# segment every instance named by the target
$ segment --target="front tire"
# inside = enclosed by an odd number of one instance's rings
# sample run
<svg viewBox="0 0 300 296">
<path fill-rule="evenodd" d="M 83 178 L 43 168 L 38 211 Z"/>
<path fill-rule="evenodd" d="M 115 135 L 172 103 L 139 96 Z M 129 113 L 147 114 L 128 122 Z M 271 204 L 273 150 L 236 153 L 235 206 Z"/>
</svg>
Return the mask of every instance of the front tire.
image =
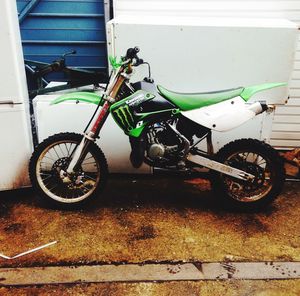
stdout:
<svg viewBox="0 0 300 296">
<path fill-rule="evenodd" d="M 61 133 L 49 137 L 37 146 L 31 158 L 29 165 L 29 173 L 33 188 L 36 190 L 40 198 L 45 202 L 59 208 L 68 209 L 78 208 L 96 198 L 105 186 L 108 175 L 108 169 L 107 162 L 103 153 L 99 147 L 93 142 L 89 143 L 88 151 L 79 168 L 71 175 L 66 175 L 66 170 L 70 162 L 70 157 L 73 151 L 81 141 L 83 136 L 79 134 L 71 133 Z"/>
<path fill-rule="evenodd" d="M 253 139 L 240 139 L 232 142 L 226 145 L 217 153 L 216 157 L 217 161 L 245 171 L 255 176 L 254 180 L 250 182 L 241 180 L 221 173 L 215 172 L 212 173 L 212 186 L 215 194 L 223 206 L 243 210 L 253 210 L 262 208 L 271 203 L 281 192 L 284 184 L 285 176 L 284 162 L 277 151 L 267 144 Z"/>
</svg>

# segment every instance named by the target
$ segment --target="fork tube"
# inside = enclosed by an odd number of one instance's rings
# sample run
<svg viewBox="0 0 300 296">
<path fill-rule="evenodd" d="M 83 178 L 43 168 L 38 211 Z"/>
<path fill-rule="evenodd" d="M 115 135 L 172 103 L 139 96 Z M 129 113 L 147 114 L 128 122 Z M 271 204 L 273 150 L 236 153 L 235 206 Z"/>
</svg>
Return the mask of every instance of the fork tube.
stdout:
<svg viewBox="0 0 300 296">
<path fill-rule="evenodd" d="M 103 125 L 109 114 L 109 109 L 110 105 L 108 101 L 106 101 L 103 106 L 98 116 L 89 133 L 91 132 L 92 134 L 92 136 L 98 136 L 99 133 Z"/>
<path fill-rule="evenodd" d="M 99 135 L 100 131 L 106 120 L 109 114 L 109 110 L 111 103 L 108 101 L 106 101 L 103 106 L 95 122 L 92 127 L 90 132 L 92 133 L 91 135 L 92 137 L 96 137 Z M 119 76 L 114 86 L 109 94 L 109 98 L 113 100 L 116 98 L 117 94 L 125 79 L 123 76 Z"/>
<path fill-rule="evenodd" d="M 67 173 L 72 173 L 81 163 L 84 159 L 87 153 L 89 144 L 90 142 L 95 140 L 104 124 L 109 114 L 109 110 L 111 103 L 108 101 L 106 101 L 103 106 L 98 116 L 91 129 L 88 133 L 84 135 L 82 140 L 75 150 L 71 161 L 67 169 Z M 123 76 L 119 76 L 116 81 L 116 82 L 112 88 L 111 92 L 109 94 L 110 99 L 114 100 L 117 94 L 125 79 Z"/>
</svg>

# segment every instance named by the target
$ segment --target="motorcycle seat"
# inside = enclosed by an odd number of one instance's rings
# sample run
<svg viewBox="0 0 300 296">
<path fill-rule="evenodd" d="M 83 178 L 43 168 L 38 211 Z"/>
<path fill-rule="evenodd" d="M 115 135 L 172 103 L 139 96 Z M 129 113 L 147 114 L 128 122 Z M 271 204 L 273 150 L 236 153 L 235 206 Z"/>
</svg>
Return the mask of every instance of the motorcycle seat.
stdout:
<svg viewBox="0 0 300 296">
<path fill-rule="evenodd" d="M 174 104 L 178 107 L 183 111 L 187 111 L 207 106 L 215 104 L 232 98 L 240 95 L 243 91 L 245 87 L 240 87 L 236 88 L 217 91 L 212 92 L 196 93 L 183 93 L 170 91 L 159 85 L 157 87 L 162 96 L 163 96 Z"/>
</svg>

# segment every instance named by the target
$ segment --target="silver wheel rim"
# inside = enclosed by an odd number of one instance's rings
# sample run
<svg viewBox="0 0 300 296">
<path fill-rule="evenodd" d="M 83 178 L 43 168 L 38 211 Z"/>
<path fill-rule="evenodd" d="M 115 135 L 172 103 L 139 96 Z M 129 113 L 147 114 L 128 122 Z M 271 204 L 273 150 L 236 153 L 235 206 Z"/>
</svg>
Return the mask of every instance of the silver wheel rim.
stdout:
<svg viewBox="0 0 300 296">
<path fill-rule="evenodd" d="M 249 167 L 255 168 L 262 176 L 260 181 L 256 180 L 257 184 L 251 188 L 251 186 L 247 183 L 231 177 L 223 175 L 221 175 L 228 194 L 232 198 L 240 202 L 254 202 L 259 200 L 263 198 L 272 190 L 273 186 L 273 176 L 271 172 L 270 166 L 270 162 L 267 158 L 256 152 L 246 151 L 240 151 L 232 154 L 228 157 L 224 163 L 228 165 L 235 161 L 244 162 L 244 165 Z M 244 168 L 238 167 L 242 170 Z M 254 172 L 248 171 L 250 173 Z"/>
<path fill-rule="evenodd" d="M 58 141 L 48 146 L 40 155 L 37 161 L 36 168 L 36 175 L 38 184 L 44 193 L 52 199 L 61 203 L 78 203 L 88 198 L 96 189 L 100 181 L 100 166 L 95 156 L 89 150 L 81 165 L 80 176 L 76 178 L 76 182 L 72 182 L 72 184 L 64 184 L 58 175 L 60 170 L 59 163 L 65 163 L 78 143 L 74 140 L 61 140 L 63 141 Z"/>
</svg>

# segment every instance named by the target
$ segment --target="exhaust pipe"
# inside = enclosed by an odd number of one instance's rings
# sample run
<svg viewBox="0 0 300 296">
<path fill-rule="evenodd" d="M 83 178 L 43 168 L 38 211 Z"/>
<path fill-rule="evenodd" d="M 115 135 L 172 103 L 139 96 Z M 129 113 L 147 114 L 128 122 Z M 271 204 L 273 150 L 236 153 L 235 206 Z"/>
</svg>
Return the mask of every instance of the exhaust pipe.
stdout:
<svg viewBox="0 0 300 296">
<path fill-rule="evenodd" d="M 248 105 L 248 110 L 251 110 L 252 111 L 257 115 L 266 111 L 270 109 L 273 109 L 273 106 L 269 105 L 266 105 L 268 104 L 264 101 L 260 101 L 262 102 L 256 102 L 252 104 L 249 107 Z"/>
</svg>

